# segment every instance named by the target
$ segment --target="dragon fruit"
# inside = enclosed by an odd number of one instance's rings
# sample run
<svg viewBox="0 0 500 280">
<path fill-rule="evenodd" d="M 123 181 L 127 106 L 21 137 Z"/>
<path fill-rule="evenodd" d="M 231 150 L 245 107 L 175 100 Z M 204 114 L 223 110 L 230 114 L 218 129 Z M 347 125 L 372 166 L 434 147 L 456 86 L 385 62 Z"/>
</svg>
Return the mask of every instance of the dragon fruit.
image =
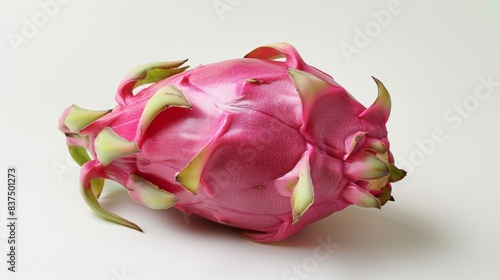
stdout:
<svg viewBox="0 0 500 280">
<path fill-rule="evenodd" d="M 368 108 L 364 107 L 326 73 L 306 64 L 293 46 L 285 43 L 277 43 L 254 49 L 244 57 L 200 66 L 187 70 L 186 60 L 145 64 L 129 72 L 119 86 L 115 99 L 118 104 L 113 110 L 93 111 L 73 105 L 65 110 L 60 119 L 59 128 L 65 135 L 70 154 L 81 167 L 80 183 L 83 196 L 90 208 L 103 218 L 142 231 L 137 225 L 104 209 L 98 202 L 106 178 L 124 186 L 133 200 L 153 209 L 166 209 L 173 206 L 187 213 L 201 216 L 213 221 L 239 229 L 244 236 L 259 242 L 272 242 L 284 239 L 310 224 L 352 204 L 364 207 L 379 208 L 392 198 L 391 183 L 402 179 L 406 173 L 396 167 L 389 147 L 386 126 L 391 106 L 390 96 L 382 83 L 374 78 L 378 91 L 378 99 Z"/>
</svg>

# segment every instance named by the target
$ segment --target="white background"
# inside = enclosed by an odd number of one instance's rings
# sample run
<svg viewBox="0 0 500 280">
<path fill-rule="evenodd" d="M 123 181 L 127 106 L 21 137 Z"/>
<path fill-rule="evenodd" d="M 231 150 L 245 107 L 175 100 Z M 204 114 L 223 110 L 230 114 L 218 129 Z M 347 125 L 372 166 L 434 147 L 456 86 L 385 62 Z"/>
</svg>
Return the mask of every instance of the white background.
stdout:
<svg viewBox="0 0 500 280">
<path fill-rule="evenodd" d="M 262 0 L 134 1 L 60 1 L 48 14 L 37 0 L 7 0 L 0 3 L 0 102 L 1 142 L 0 171 L 1 175 L 0 216 L 1 279 L 16 279 L 6 268 L 7 241 L 6 214 L 6 169 L 10 165 L 18 166 L 18 279 L 91 279 L 95 280 L 196 279 L 431 279 L 439 280 L 500 279 L 499 255 L 500 249 L 499 121 L 500 113 L 500 4 L 497 0 L 469 1 L 266 1 Z M 248 241 L 228 229 L 195 217 L 184 217 L 176 210 L 154 211 L 132 202 L 122 187 L 110 185 L 101 201 L 105 207 L 137 223 L 146 231 L 142 234 L 101 220 L 84 203 L 78 188 L 78 169 L 68 158 L 64 137 L 57 129 L 57 121 L 63 109 L 74 103 L 86 108 L 105 109 L 113 106 L 114 92 L 122 76 L 132 67 L 150 61 L 188 59 L 191 66 L 242 56 L 255 47 L 277 41 L 287 41 L 297 48 L 307 62 L 329 73 L 367 107 L 375 99 L 376 91 L 371 75 L 382 80 L 393 96 L 393 110 L 388 125 L 393 154 L 410 173 L 404 180 L 394 185 L 393 193 L 397 201 L 389 204 L 380 211 L 350 207 L 310 226 L 286 241 L 269 245 Z M 325 251 L 319 239 L 337 244 L 333 250 Z M 27 21 L 36 24 L 36 29 L 23 34 Z M 489 90 L 481 84 L 481 78 L 494 81 Z M 388 12 L 390 18 L 375 20 Z"/>
</svg>

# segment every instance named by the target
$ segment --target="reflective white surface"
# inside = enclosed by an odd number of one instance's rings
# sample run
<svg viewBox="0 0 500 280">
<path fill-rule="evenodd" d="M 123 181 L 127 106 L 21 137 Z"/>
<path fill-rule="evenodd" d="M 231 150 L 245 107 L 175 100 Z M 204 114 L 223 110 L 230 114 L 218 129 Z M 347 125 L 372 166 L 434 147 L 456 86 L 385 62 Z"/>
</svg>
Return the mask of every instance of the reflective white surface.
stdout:
<svg viewBox="0 0 500 280">
<path fill-rule="evenodd" d="M 427 279 L 437 280 L 500 279 L 498 260 L 500 228 L 500 187 L 498 183 L 500 133 L 498 128 L 500 96 L 500 4 L 496 1 L 387 1 L 265 1 L 261 0 L 135 1 L 9 1 L 0 3 L 0 67 L 1 173 L 6 174 L 7 166 L 14 165 L 19 169 L 18 217 L 18 274 L 7 273 L 4 260 L 0 266 L 0 279 L 94 279 L 98 280 L 193 279 Z M 67 156 L 64 137 L 57 129 L 57 121 L 63 109 L 74 103 L 86 108 L 105 109 L 112 106 L 116 87 L 127 69 L 149 61 L 188 59 L 191 66 L 242 56 L 255 47 L 276 41 L 285 41 L 294 45 L 307 62 L 330 74 L 367 107 L 375 99 L 376 89 L 370 75 L 381 79 L 392 94 L 393 108 L 388 125 L 392 151 L 398 163 L 409 171 L 409 175 L 394 186 L 395 203 L 390 203 L 380 211 L 351 207 L 314 224 L 286 241 L 270 245 L 254 243 L 242 238 L 231 230 L 196 217 L 185 217 L 176 210 L 154 211 L 132 202 L 122 187 L 110 184 L 102 199 L 103 206 L 137 223 L 146 231 L 142 234 L 101 220 L 85 205 L 78 188 L 78 169 Z M 0 226 L 1 260 L 6 259 L 8 235 L 6 225 Z M 6 217 L 6 183 L 1 183 L 0 210 L 3 225 Z"/>
</svg>

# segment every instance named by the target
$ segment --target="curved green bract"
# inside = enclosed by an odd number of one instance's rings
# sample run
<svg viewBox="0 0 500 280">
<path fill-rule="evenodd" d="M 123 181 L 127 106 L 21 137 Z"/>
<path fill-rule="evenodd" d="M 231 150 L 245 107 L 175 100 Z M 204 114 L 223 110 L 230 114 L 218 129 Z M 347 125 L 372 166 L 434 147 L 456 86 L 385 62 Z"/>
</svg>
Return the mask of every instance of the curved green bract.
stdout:
<svg viewBox="0 0 500 280">
<path fill-rule="evenodd" d="M 163 69 L 159 68 L 155 68 L 147 72 L 145 78 L 137 81 L 134 85 L 134 88 L 145 84 L 154 83 L 174 75 L 182 72 L 190 66 L 184 66 L 186 67 L 177 68 Z"/>
<path fill-rule="evenodd" d="M 77 146 L 72 146 L 68 147 L 69 151 L 70 154 L 76 163 L 81 166 L 92 159 L 91 158 L 88 153 L 87 149 L 81 146 L 75 145 Z"/>
<path fill-rule="evenodd" d="M 113 110 L 98 110 L 100 111 L 86 109 L 78 106 L 77 105 L 73 105 L 70 110 L 63 123 L 71 130 L 76 133 L 77 133 L 105 115 L 111 112 Z"/>
<path fill-rule="evenodd" d="M 76 146 L 72 146 L 68 147 L 69 151 L 70 154 L 76 163 L 81 166 L 92 159 L 89 154 L 86 148 L 83 147 L 78 145 L 74 145 Z M 96 198 L 99 198 L 102 192 L 104 184 L 93 184 L 91 188 Z"/>
<path fill-rule="evenodd" d="M 96 137 L 94 143 L 94 147 L 97 158 L 102 165 L 105 166 L 115 159 L 121 157 L 129 155 L 135 153 L 139 152 L 139 150 L 136 143 L 128 140 L 120 136 L 115 132 L 108 126 L 103 129 Z"/>
<path fill-rule="evenodd" d="M 406 176 L 407 172 L 403 170 L 398 168 L 393 164 L 390 164 L 389 167 L 390 172 L 389 173 L 389 182 L 396 182 L 402 179 Z"/>
<path fill-rule="evenodd" d="M 381 195 L 378 198 L 381 204 L 381 206 L 385 205 L 391 198 L 391 188 L 390 188 L 386 186 L 383 191 Z"/>
<path fill-rule="evenodd" d="M 91 184 L 91 188 L 95 198 L 98 199 L 102 193 L 104 185 L 104 179 L 94 179 L 96 180 L 100 180 L 103 182 L 97 182 L 93 184 Z"/>
<path fill-rule="evenodd" d="M 89 206 L 96 214 L 102 218 L 115 223 L 143 232 L 142 229 L 135 224 L 123 218 L 104 209 L 99 203 L 94 193 L 94 189 L 102 189 L 104 184 L 104 179 L 100 178 L 90 179 L 90 187 L 86 187 L 82 188 L 83 196 L 85 201 Z"/>
</svg>

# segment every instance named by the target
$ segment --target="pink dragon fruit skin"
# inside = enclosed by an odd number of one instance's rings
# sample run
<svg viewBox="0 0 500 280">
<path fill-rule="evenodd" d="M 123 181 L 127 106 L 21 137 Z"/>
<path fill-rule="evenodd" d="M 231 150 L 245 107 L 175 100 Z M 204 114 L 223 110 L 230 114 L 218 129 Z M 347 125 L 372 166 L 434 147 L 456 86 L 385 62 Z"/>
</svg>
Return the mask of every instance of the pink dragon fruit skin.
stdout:
<svg viewBox="0 0 500 280">
<path fill-rule="evenodd" d="M 381 82 L 374 78 L 379 90 L 377 100 L 366 109 L 328 75 L 305 63 L 293 47 L 285 43 L 277 43 L 257 48 L 244 57 L 201 66 L 189 70 L 181 65 L 186 61 L 162 62 L 145 65 L 130 72 L 121 83 L 116 96 L 117 105 L 113 110 L 99 111 L 87 110 L 74 105 L 65 110 L 60 120 L 59 129 L 66 134 L 69 150 L 75 161 L 81 165 L 81 186 L 84 199 L 95 212 L 106 219 L 139 230 L 138 226 L 102 208 L 98 201 L 105 179 L 116 181 L 127 189 L 132 199 L 153 209 L 165 209 L 173 206 L 183 211 L 201 216 L 216 222 L 237 228 L 250 239 L 262 242 L 271 242 L 285 239 L 309 224 L 353 204 L 364 207 L 379 208 L 391 198 L 391 183 L 402 179 L 406 173 L 396 167 L 389 149 L 386 127 L 391 105 L 389 94 Z"/>
</svg>

